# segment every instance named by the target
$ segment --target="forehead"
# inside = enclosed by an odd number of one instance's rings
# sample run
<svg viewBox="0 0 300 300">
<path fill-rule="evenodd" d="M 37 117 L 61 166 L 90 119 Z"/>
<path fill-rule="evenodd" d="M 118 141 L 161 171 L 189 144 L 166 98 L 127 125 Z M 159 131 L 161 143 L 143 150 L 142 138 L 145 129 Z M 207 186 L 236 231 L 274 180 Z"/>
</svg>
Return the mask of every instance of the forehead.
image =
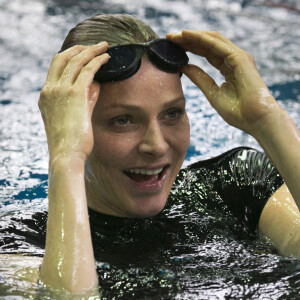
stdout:
<svg viewBox="0 0 300 300">
<path fill-rule="evenodd" d="M 161 102 L 173 100 L 173 99 L 183 97 L 182 87 L 179 74 L 174 74 L 165 72 L 157 68 L 145 57 L 144 57 L 140 68 L 136 74 L 125 80 L 117 82 L 112 82 L 101 84 L 100 97 L 98 101 L 99 105 L 103 106 L 107 106 L 126 103 L 131 104 L 136 104 L 143 103 L 144 106 L 150 101 L 151 104 L 157 101 Z"/>
</svg>

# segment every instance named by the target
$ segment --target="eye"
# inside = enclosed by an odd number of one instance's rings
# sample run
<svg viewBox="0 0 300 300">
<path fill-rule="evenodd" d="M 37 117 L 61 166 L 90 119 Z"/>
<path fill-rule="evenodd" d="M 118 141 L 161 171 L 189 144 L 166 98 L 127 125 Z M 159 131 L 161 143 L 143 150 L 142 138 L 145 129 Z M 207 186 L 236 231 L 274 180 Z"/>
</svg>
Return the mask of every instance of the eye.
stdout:
<svg viewBox="0 0 300 300">
<path fill-rule="evenodd" d="M 166 114 L 166 118 L 169 119 L 177 119 L 183 114 L 183 110 L 178 108 L 172 108 L 174 109 L 169 109 Z"/>
<path fill-rule="evenodd" d="M 130 117 L 128 115 L 124 115 L 119 117 L 118 117 L 114 119 L 112 123 L 115 125 L 120 126 L 125 126 L 129 124 L 130 122 Z"/>
</svg>

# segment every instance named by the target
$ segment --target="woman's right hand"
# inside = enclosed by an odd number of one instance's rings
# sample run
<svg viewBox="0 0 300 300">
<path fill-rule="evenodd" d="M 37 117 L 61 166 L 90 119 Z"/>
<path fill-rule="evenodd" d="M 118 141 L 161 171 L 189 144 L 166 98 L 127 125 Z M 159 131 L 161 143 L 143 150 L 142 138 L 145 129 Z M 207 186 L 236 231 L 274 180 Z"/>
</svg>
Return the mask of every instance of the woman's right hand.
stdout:
<svg viewBox="0 0 300 300">
<path fill-rule="evenodd" d="M 92 112 L 99 96 L 100 90 L 100 84 L 94 81 L 94 76 L 100 67 L 108 61 L 109 56 L 106 52 L 108 45 L 105 41 L 96 45 L 90 46 L 74 46 L 55 56 L 52 61 L 47 77 L 46 81 L 42 89 L 39 100 L 39 106 L 44 123 L 48 144 L 50 159 L 50 163 L 58 157 L 75 155 L 85 160 L 92 150 L 93 146 L 93 137 L 91 121 Z"/>
</svg>

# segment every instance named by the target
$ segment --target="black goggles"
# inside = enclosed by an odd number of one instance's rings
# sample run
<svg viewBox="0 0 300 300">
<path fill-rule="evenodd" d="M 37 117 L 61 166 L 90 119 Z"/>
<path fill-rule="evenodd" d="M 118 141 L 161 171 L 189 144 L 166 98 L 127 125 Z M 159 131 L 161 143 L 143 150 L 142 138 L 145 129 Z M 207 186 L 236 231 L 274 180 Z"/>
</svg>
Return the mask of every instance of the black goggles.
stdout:
<svg viewBox="0 0 300 300">
<path fill-rule="evenodd" d="M 134 75 L 139 69 L 141 65 L 141 59 L 145 52 L 146 52 L 149 59 L 153 64 L 163 71 L 171 73 L 179 73 L 181 67 L 187 64 L 189 59 L 183 48 L 172 42 L 166 39 L 159 39 L 147 43 L 139 44 L 129 44 L 110 46 L 106 52 L 111 56 L 107 63 L 100 68 L 95 75 L 94 79 L 100 83 L 124 80 Z"/>
</svg>

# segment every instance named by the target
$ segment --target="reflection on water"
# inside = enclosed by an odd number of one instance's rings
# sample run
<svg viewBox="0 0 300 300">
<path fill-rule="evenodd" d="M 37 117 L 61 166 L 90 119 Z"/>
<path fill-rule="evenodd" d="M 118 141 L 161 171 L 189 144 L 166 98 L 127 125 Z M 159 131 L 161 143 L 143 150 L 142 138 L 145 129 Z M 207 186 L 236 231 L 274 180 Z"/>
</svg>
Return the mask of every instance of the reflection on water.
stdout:
<svg viewBox="0 0 300 300">
<path fill-rule="evenodd" d="M 41 209 L 47 208 L 47 144 L 42 122 L 37 106 L 37 100 L 52 57 L 58 50 L 67 31 L 78 22 L 99 12 L 108 13 L 132 13 L 147 21 L 162 36 L 171 31 L 178 31 L 182 29 L 199 29 L 219 31 L 253 55 L 262 76 L 279 102 L 291 115 L 300 128 L 300 59 L 299 55 L 300 37 L 300 5 L 298 0 L 239 0 L 235 1 L 227 0 L 212 1 L 200 0 L 155 1 L 95 0 L 44 0 L 0 0 L 0 58 L 1 62 L 0 83 L 0 215 L 30 207 Z M 225 124 L 209 105 L 202 94 L 184 77 L 183 82 L 192 129 L 191 144 L 186 163 L 218 154 L 234 146 L 245 145 L 258 147 L 257 143 L 249 136 Z M 200 289 L 204 299 L 223 299 L 227 294 L 232 296 L 249 295 L 247 285 L 236 282 L 230 286 L 222 281 L 222 274 L 219 274 L 220 280 L 216 287 L 208 280 L 204 280 L 205 274 L 186 276 L 188 289 L 179 299 L 189 299 L 189 295 Z M 250 294 L 258 298 L 263 295 L 277 299 L 284 296 L 290 289 L 289 278 L 280 279 L 280 271 L 278 281 L 274 279 L 264 286 L 258 285 L 256 293 Z M 285 259 L 275 255 L 264 255 L 257 267 L 257 276 L 272 276 L 272 266 Z M 216 78 L 217 83 L 223 79 L 201 59 L 191 55 L 191 62 L 198 64 Z M 290 271 L 293 282 L 292 292 L 297 295 L 296 285 L 300 286 L 299 276 L 299 262 L 295 261 L 294 268 Z M 239 272 L 245 283 L 245 268 L 240 269 L 233 263 L 232 272 Z M 222 256 L 231 252 L 229 248 L 221 250 Z M 1 275 L 5 268 L 1 261 Z M 281 293 L 277 294 L 278 288 L 279 284 Z M 192 268 L 194 257 L 190 262 Z"/>
<path fill-rule="evenodd" d="M 0 296 L 7 295 L 22 296 L 26 298 L 34 295 L 36 288 L 36 282 L 37 272 L 42 259 L 38 257 L 23 256 L 13 255 L 0 255 Z"/>
</svg>

